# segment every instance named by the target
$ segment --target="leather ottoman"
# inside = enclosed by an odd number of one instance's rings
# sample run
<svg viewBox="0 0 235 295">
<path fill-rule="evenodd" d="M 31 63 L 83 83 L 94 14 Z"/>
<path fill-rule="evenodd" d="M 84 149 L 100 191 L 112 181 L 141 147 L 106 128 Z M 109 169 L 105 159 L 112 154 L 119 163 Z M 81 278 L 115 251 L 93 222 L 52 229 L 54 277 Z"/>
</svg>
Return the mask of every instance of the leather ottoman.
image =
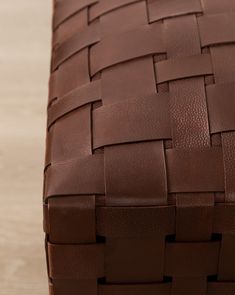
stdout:
<svg viewBox="0 0 235 295">
<path fill-rule="evenodd" d="M 44 190 L 44 223 L 50 292 L 53 295 L 235 295 L 235 287 L 235 1 L 230 0 L 55 0 L 54 6 L 52 52 L 47 131 L 47 145 Z"/>
</svg>

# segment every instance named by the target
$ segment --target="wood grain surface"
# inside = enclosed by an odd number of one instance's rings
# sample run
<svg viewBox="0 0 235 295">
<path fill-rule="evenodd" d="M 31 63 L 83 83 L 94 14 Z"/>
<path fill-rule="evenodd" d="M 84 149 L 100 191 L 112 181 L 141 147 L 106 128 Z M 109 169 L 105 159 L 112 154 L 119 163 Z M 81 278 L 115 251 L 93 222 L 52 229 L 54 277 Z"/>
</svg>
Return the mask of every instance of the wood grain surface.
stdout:
<svg viewBox="0 0 235 295">
<path fill-rule="evenodd" d="M 0 109 L 0 228 L 0 295 L 48 295 L 44 249 L 44 236 L 42 230 L 42 173 L 44 157 L 44 151 L 47 91 L 47 86 L 50 54 L 51 16 L 52 0 L 0 0 Z"/>
</svg>

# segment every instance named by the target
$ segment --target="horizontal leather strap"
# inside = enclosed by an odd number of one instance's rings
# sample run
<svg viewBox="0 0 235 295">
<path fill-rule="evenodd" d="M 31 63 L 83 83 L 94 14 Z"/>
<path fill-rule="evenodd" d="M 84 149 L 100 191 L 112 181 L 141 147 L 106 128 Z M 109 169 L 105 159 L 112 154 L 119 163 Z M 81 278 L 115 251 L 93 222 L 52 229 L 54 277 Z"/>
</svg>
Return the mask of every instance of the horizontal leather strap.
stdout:
<svg viewBox="0 0 235 295">
<path fill-rule="evenodd" d="M 231 131 L 235 130 L 235 83 L 231 83 L 227 84 L 220 84 L 210 85 L 206 87 L 207 92 L 207 96 L 209 115 L 210 129 L 211 133 L 215 133 L 222 132 Z"/>
<path fill-rule="evenodd" d="M 98 244 L 76 245 L 60 245 L 48 243 L 47 245 L 48 249 L 49 270 L 49 274 L 52 279 L 95 279 L 104 276 L 104 244 Z"/>
<path fill-rule="evenodd" d="M 104 38 L 98 43 L 91 47 L 90 54 L 91 60 L 90 58 L 91 74 L 93 75 L 107 67 L 126 61 L 139 57 L 160 53 L 165 52 L 165 47 L 162 38 L 162 28 L 160 23 L 156 23 L 151 25 L 145 25 L 133 30 L 125 32 L 119 35 L 114 35 Z"/>
<path fill-rule="evenodd" d="M 97 235 L 108 237 L 143 237 L 157 235 L 175 235 L 175 206 L 158 206 L 156 207 L 97 207 L 96 211 L 97 221 Z M 227 204 L 216 204 L 214 210 L 213 233 L 229 234 L 235 234 L 235 223 L 234 219 L 235 211 L 235 205 L 229 203 Z"/>
<path fill-rule="evenodd" d="M 96 243 L 96 230 L 95 207 L 96 202 L 94 195 L 74 196 L 70 196 L 62 196 L 49 198 L 48 203 L 44 205 L 44 217 L 45 215 L 44 223 L 46 226 L 48 236 L 48 240 L 52 243 L 61 244 L 81 244 Z M 84 223 L 86 225 L 84 228 Z"/>
<path fill-rule="evenodd" d="M 129 142 L 134 142 L 146 140 L 162 139 L 171 138 L 171 129 L 169 117 L 168 94 L 164 93 L 159 94 L 154 94 L 150 97 L 138 99 L 131 99 L 98 108 L 93 113 L 93 147 L 96 148 L 108 145 Z"/>
<path fill-rule="evenodd" d="M 67 40 L 58 47 L 55 50 L 53 57 L 53 70 L 54 70 L 59 66 L 67 59 L 76 53 L 83 49 L 96 43 L 100 40 L 100 37 L 99 26 L 95 25 L 89 25 L 72 37 Z"/>
<path fill-rule="evenodd" d="M 97 18 L 113 10 L 133 3 L 143 1 L 141 0 L 116 0 L 114 1 L 103 1 L 91 6 L 90 9 L 89 13 L 90 15 L 90 21 L 92 21 Z"/>
<path fill-rule="evenodd" d="M 67 1 L 61 0 L 57 0 L 55 3 L 56 7 L 54 15 L 53 24 L 53 28 L 55 29 L 63 22 L 68 18 L 78 12 L 78 11 L 83 9 L 93 4 L 98 2 L 100 0 L 65 0 Z"/>
<path fill-rule="evenodd" d="M 159 83 L 185 78 L 208 75 L 213 73 L 211 59 L 209 54 L 200 54 L 202 55 L 197 55 L 172 59 L 165 60 L 155 63 L 156 72 L 157 78 L 157 83 Z"/>
<path fill-rule="evenodd" d="M 163 295 L 170 295 L 171 293 L 171 283 L 160 283 L 156 284 L 152 283 L 153 284 L 116 284 L 118 285 L 112 284 L 102 285 L 98 285 L 98 294 L 101 295 L 158 295 L 156 294 Z"/>
<path fill-rule="evenodd" d="M 168 276 L 211 276 L 217 274 L 217 269 L 218 261 L 220 246 L 220 242 L 206 242 L 202 243 L 200 242 L 196 243 L 192 243 L 188 242 L 183 243 L 177 242 L 179 243 L 166 243 L 165 254 L 165 269 L 164 273 Z"/>
<path fill-rule="evenodd" d="M 202 9 L 201 4 L 199 0 L 159 0 L 157 1 L 151 1 L 149 4 L 149 16 L 150 22 L 158 21 L 167 18 L 179 16 L 186 15 L 194 13 L 198 13 L 202 12 Z"/>
<path fill-rule="evenodd" d="M 222 152 L 221 148 L 214 147 L 210 149 L 187 151 L 171 149 L 166 150 L 166 160 L 168 167 L 168 186 L 169 192 L 195 192 L 224 191 L 224 172 L 223 167 Z M 98 154 L 82 159 L 75 159 L 61 163 L 53 164 L 47 169 L 46 176 L 46 198 L 56 195 L 92 194 L 104 194 L 104 170 L 103 155 Z"/>
<path fill-rule="evenodd" d="M 104 162 L 102 154 L 96 154 L 80 159 L 73 159 L 69 161 L 57 163 L 53 163 L 46 171 L 46 179 L 45 198 L 48 198 L 52 196 L 66 195 L 89 194 L 104 194 Z"/>
<path fill-rule="evenodd" d="M 63 116 L 76 109 L 88 103 L 91 103 L 96 101 L 101 100 L 101 93 L 100 80 L 96 80 L 92 82 L 81 87 L 75 89 L 60 99 L 48 109 L 48 128 L 57 120 Z"/>
<path fill-rule="evenodd" d="M 200 30 L 201 44 L 203 46 L 215 45 L 216 44 L 231 43 L 235 42 L 235 28 L 234 23 L 235 13 L 233 12 L 231 13 L 218 13 L 220 14 L 202 16 L 198 18 L 199 30 Z"/>
<path fill-rule="evenodd" d="M 97 235 L 108 237 L 125 237 L 129 238 L 134 237 L 152 237 L 158 235 L 166 236 L 167 235 L 171 235 L 175 233 L 175 206 L 159 206 L 157 207 L 99 207 L 96 209 L 97 223 Z"/>
<path fill-rule="evenodd" d="M 169 192 L 175 193 L 178 192 L 205 192 L 224 191 L 224 173 L 223 164 L 222 149 L 217 147 L 205 149 L 186 150 L 168 149 L 166 151 L 166 160 L 168 168 L 168 184 Z"/>
</svg>

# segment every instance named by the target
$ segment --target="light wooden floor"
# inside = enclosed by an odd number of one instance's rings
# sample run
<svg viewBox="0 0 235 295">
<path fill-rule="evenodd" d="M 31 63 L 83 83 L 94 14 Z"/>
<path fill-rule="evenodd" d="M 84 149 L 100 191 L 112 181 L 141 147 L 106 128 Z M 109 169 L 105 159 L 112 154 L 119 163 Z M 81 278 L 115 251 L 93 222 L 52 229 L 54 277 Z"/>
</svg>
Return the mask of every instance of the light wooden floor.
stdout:
<svg viewBox="0 0 235 295">
<path fill-rule="evenodd" d="M 45 121 L 50 45 L 51 0 L 0 0 L 0 295 L 47 295 L 46 267 L 43 248 L 42 217 L 42 174 L 44 155 Z"/>
</svg>

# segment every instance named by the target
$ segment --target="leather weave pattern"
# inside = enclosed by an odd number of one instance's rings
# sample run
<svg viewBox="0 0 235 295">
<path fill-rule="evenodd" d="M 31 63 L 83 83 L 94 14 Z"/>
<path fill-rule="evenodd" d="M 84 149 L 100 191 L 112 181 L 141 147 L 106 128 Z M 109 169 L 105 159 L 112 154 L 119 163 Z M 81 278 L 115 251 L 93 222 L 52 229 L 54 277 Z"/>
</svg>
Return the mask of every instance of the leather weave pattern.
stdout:
<svg viewBox="0 0 235 295">
<path fill-rule="evenodd" d="M 46 233 L 46 248 L 51 295 L 157 295 L 235 295 L 235 0 L 54 0 L 52 55 L 48 110 L 47 143 L 44 189 L 44 229 Z"/>
</svg>

